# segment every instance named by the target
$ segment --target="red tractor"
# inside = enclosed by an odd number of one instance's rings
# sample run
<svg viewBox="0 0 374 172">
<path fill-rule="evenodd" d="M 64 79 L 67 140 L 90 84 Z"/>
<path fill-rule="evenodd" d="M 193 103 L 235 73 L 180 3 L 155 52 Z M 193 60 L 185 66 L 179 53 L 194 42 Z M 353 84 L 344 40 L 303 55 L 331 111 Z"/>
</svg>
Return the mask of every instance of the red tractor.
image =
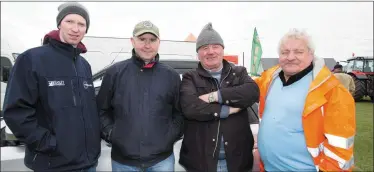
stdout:
<svg viewBox="0 0 374 172">
<path fill-rule="evenodd" d="M 344 70 L 346 73 L 352 76 L 355 82 L 355 88 L 356 88 L 354 97 L 355 101 L 360 101 L 365 96 L 369 96 L 373 102 L 374 100 L 374 85 L 374 60 L 373 56 L 368 56 L 370 57 L 354 57 L 350 58 L 346 61 L 348 65 L 345 65 Z"/>
</svg>

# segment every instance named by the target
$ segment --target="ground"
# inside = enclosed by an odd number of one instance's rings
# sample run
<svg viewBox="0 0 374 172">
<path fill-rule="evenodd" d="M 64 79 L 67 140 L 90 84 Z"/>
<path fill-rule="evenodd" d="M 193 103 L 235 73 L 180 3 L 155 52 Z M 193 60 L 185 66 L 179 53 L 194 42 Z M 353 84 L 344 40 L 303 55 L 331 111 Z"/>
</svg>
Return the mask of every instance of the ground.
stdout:
<svg viewBox="0 0 374 172">
<path fill-rule="evenodd" d="M 355 137 L 354 151 L 354 155 L 356 167 L 355 171 L 373 171 L 373 115 L 373 108 L 374 104 L 373 103 L 366 101 L 368 102 L 357 102 L 356 105 L 356 125 L 357 133 Z"/>
</svg>

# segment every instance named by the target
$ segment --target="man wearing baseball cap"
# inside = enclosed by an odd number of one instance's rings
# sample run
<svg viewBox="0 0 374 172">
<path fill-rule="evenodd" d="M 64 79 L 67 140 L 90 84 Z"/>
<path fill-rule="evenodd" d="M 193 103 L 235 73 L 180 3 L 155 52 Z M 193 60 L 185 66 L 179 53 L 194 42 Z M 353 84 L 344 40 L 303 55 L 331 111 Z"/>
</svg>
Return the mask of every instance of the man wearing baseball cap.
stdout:
<svg viewBox="0 0 374 172">
<path fill-rule="evenodd" d="M 183 123 L 183 118 L 180 111 L 179 100 L 179 90 L 181 81 L 178 73 L 171 67 L 159 62 L 160 57 L 158 53 L 160 42 L 160 36 L 158 27 L 149 21 L 142 21 L 135 26 L 131 40 L 133 47 L 131 58 L 117 63 L 110 67 L 106 72 L 99 92 L 97 98 L 97 103 L 101 120 L 102 132 L 102 138 L 112 144 L 112 171 L 174 171 L 174 166 L 175 162 L 173 150 L 173 145 L 181 136 L 181 130 Z"/>
<path fill-rule="evenodd" d="M 24 161 L 26 166 L 35 171 L 96 171 L 96 167 L 101 150 L 100 123 L 96 105 L 90 64 L 79 54 L 87 52 L 87 50 L 81 41 L 88 30 L 90 21 L 88 12 L 80 3 L 68 2 L 59 6 L 56 21 L 58 29 L 50 32 L 44 37 L 42 46 L 30 49 L 19 55 L 11 72 L 4 103 L 4 118 L 7 124 L 17 138 L 26 144 Z"/>
</svg>

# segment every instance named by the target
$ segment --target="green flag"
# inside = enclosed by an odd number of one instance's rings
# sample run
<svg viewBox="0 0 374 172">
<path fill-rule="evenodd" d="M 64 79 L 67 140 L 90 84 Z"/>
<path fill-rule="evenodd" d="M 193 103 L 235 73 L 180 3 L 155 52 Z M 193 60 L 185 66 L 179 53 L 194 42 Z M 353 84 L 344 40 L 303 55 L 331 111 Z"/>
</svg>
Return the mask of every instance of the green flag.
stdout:
<svg viewBox="0 0 374 172">
<path fill-rule="evenodd" d="M 260 76 L 263 70 L 261 63 L 262 49 L 260 41 L 258 35 L 256 27 L 254 30 L 252 45 L 251 58 L 250 74 L 253 76 Z"/>
</svg>

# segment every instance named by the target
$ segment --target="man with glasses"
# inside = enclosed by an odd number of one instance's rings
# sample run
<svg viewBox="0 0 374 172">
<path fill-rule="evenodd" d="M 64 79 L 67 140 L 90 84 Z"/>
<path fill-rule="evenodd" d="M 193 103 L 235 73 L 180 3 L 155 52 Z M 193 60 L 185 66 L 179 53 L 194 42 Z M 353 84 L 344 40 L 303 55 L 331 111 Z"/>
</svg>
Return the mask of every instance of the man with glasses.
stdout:
<svg viewBox="0 0 374 172">
<path fill-rule="evenodd" d="M 179 90 L 181 81 L 178 73 L 172 68 L 159 62 L 159 56 L 158 51 L 160 43 L 159 34 L 159 29 L 149 21 L 144 21 L 139 23 L 135 26 L 131 40 L 133 47 L 131 58 L 117 63 L 110 67 L 107 71 L 103 79 L 102 85 L 97 97 L 97 103 L 100 115 L 101 121 L 102 138 L 112 144 L 112 171 L 174 171 L 174 162 L 173 145 L 181 136 L 181 129 L 183 122 L 183 118 L 180 111 L 179 102 Z"/>
</svg>

